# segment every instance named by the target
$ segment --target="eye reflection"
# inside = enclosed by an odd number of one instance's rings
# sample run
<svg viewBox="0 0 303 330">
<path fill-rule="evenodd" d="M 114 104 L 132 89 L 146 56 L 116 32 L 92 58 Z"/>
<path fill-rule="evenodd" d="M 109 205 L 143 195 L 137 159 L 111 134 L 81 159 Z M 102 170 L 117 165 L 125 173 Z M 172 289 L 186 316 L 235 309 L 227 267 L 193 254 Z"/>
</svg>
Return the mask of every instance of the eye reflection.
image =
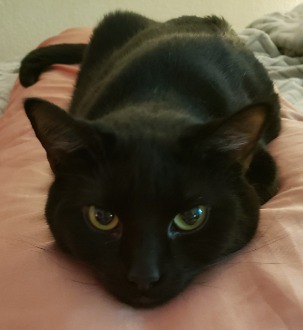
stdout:
<svg viewBox="0 0 303 330">
<path fill-rule="evenodd" d="M 109 211 L 99 208 L 95 206 L 89 206 L 86 210 L 86 216 L 90 223 L 96 228 L 100 230 L 107 231 L 111 230 L 117 227 L 119 223 L 119 218 L 113 213 Z"/>
<path fill-rule="evenodd" d="M 177 215 L 174 217 L 173 222 L 178 228 L 179 229 L 183 231 L 189 231 L 193 230 L 197 228 L 203 223 L 206 218 L 206 207 L 202 205 L 198 205 L 198 206 L 191 208 L 191 209 Z"/>
</svg>

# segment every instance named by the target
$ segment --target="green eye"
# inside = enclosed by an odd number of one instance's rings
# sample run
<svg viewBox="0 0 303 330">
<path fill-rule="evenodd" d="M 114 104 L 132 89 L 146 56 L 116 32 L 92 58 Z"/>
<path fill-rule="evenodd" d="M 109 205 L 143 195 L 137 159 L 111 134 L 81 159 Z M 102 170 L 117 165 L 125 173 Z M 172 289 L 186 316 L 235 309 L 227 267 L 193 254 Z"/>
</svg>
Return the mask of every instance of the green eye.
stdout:
<svg viewBox="0 0 303 330">
<path fill-rule="evenodd" d="M 180 229 L 184 231 L 189 231 L 193 230 L 197 228 L 202 224 L 206 217 L 206 207 L 201 205 L 198 206 L 193 208 L 185 212 L 181 213 L 176 216 L 175 217 L 173 221 L 176 226 Z"/>
<path fill-rule="evenodd" d="M 87 215 L 88 219 L 93 226 L 98 229 L 106 231 L 111 230 L 118 226 L 119 222 L 119 220 L 117 216 L 110 212 L 102 209 L 100 209 L 94 206 L 90 206 L 87 210 Z"/>
</svg>

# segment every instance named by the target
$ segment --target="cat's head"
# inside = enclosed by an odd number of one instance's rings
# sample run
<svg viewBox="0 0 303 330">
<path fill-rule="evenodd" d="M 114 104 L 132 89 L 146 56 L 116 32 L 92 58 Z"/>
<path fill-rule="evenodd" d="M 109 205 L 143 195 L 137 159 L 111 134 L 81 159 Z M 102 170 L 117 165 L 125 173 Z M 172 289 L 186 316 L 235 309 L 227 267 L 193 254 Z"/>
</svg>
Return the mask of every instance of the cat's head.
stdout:
<svg viewBox="0 0 303 330">
<path fill-rule="evenodd" d="M 37 136 L 46 150 L 55 179 L 50 189 L 46 209 L 46 217 L 53 235 L 61 248 L 89 264 L 106 289 L 121 300 L 134 306 L 147 307 L 160 304 L 175 296 L 200 272 L 230 253 L 239 249 L 249 241 L 254 233 L 258 222 L 259 202 L 256 194 L 245 178 L 245 172 L 250 162 L 253 151 L 260 137 L 266 115 L 263 106 L 247 108 L 225 120 L 205 125 L 197 123 L 188 125 L 184 120 L 177 121 L 176 125 L 163 124 L 162 128 L 144 127 L 138 123 L 121 124 L 117 118 L 100 121 L 86 121 L 73 118 L 53 104 L 37 99 L 30 99 L 25 102 L 25 109 Z"/>
</svg>

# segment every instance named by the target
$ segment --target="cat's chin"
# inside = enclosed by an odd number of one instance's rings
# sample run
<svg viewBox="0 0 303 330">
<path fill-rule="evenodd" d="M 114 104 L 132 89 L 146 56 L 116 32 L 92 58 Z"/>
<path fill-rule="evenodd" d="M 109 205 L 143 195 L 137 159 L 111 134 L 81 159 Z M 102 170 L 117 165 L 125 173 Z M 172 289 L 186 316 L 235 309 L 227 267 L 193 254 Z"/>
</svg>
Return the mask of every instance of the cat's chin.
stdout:
<svg viewBox="0 0 303 330">
<path fill-rule="evenodd" d="M 130 300 L 127 300 L 127 304 L 132 306 L 132 307 L 141 309 L 154 308 L 164 304 L 168 300 L 161 300 L 155 299 L 144 295 Z"/>
<path fill-rule="evenodd" d="M 118 297 L 118 298 L 121 302 L 126 303 L 126 304 L 138 309 L 148 309 L 160 307 L 160 306 L 165 304 L 174 297 L 164 298 L 158 298 L 150 297 L 146 295 L 140 295 L 140 296 L 128 298 L 122 297 L 124 298 Z"/>
<path fill-rule="evenodd" d="M 113 291 L 103 285 L 104 288 L 113 298 L 122 303 L 138 309 L 146 309 L 155 308 L 159 306 L 163 305 L 174 298 L 179 292 L 176 292 L 164 295 L 157 295 L 150 293 L 130 292 L 121 292 Z"/>
</svg>

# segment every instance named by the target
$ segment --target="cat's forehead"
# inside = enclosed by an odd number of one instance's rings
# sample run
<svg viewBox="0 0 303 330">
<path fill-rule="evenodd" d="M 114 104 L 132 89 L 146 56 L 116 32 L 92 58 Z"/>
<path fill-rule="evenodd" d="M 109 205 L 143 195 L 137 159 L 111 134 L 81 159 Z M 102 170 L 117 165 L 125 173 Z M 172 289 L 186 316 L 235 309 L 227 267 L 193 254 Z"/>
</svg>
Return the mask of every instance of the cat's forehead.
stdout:
<svg viewBox="0 0 303 330">
<path fill-rule="evenodd" d="M 175 137 L 186 128 L 196 123 L 198 119 L 193 116 L 189 116 L 186 110 L 187 106 L 177 99 L 173 98 L 173 100 L 157 100 L 141 102 L 125 105 L 110 112 L 105 115 L 96 122 L 99 127 L 106 127 L 113 131 L 122 135 L 126 138 L 129 137 L 139 138 L 144 137 L 156 138 L 158 136 Z"/>
<path fill-rule="evenodd" d="M 165 146 L 142 140 L 135 145 L 131 144 L 120 148 L 117 153 L 117 157 L 110 162 L 111 180 L 115 195 L 120 193 L 141 203 L 143 202 L 149 204 L 154 202 L 159 203 L 170 203 L 171 199 L 175 201 L 184 200 L 188 200 L 199 195 L 204 182 L 209 176 L 209 172 L 211 168 L 210 164 L 205 164 L 201 161 L 189 159 L 189 155 L 175 146 Z M 192 157 L 197 158 L 193 153 Z"/>
</svg>

